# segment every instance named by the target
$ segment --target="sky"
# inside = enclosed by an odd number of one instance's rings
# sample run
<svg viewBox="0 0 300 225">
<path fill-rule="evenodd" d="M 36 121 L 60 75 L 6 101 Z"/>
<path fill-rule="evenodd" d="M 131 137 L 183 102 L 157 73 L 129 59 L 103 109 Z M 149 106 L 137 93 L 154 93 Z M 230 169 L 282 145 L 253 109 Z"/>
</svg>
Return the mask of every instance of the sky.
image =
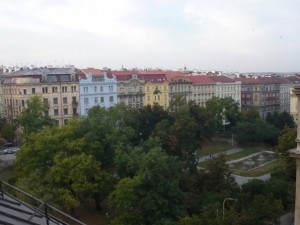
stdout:
<svg viewBox="0 0 300 225">
<path fill-rule="evenodd" d="M 113 69 L 130 68 L 156 68 L 177 70 L 185 67 L 191 70 L 214 70 L 228 72 L 300 72 L 300 0 L 294 0 L 0 0 L 0 65 L 9 66 L 27 66 L 31 65 L 42 66 L 49 65 L 60 66 L 70 64 L 80 68 L 91 67 L 99 68 L 108 67 Z"/>
</svg>

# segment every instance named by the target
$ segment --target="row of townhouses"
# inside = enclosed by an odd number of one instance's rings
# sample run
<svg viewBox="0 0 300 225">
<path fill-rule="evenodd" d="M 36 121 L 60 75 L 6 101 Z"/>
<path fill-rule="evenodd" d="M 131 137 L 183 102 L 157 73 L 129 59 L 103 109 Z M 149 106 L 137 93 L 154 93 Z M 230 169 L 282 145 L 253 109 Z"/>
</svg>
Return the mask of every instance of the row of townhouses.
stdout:
<svg viewBox="0 0 300 225">
<path fill-rule="evenodd" d="M 107 108 L 115 105 L 121 103 L 133 108 L 140 108 L 146 105 L 153 105 L 156 103 L 167 109 L 173 97 L 177 96 L 181 96 L 187 101 L 194 101 L 201 106 L 205 106 L 206 102 L 214 96 L 221 98 L 230 97 L 240 104 L 242 112 L 254 106 L 263 118 L 270 112 L 276 112 L 290 111 L 290 99 L 292 86 L 299 81 L 298 76 L 292 76 L 284 78 L 276 77 L 238 78 L 233 79 L 223 75 L 202 75 L 189 73 L 185 73 L 180 71 L 146 71 L 142 70 L 120 71 L 103 70 L 91 68 L 84 69 L 68 68 L 26 68 L 21 70 L 5 73 L 0 76 L 1 81 L 0 92 L 0 117 L 10 120 L 15 119 L 26 105 L 26 101 L 34 95 L 39 95 L 48 103 L 49 107 L 45 114 L 57 120 L 60 125 L 66 124 L 70 118 L 77 116 L 86 116 L 89 109 L 94 106 L 98 105 Z"/>
</svg>

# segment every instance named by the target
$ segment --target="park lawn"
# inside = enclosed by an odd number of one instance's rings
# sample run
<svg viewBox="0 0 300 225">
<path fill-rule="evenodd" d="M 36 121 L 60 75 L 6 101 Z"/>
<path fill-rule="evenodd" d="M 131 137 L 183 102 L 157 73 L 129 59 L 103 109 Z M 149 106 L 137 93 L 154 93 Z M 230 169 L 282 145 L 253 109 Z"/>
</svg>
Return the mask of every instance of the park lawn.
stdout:
<svg viewBox="0 0 300 225">
<path fill-rule="evenodd" d="M 209 155 L 211 154 L 225 151 L 233 147 L 225 141 L 217 140 L 219 141 L 209 141 L 204 143 L 201 148 L 198 152 L 199 155 L 202 156 Z"/>
<path fill-rule="evenodd" d="M 278 168 L 279 164 L 279 160 L 275 159 L 276 160 L 273 160 L 260 167 L 256 168 L 252 170 L 246 171 L 233 170 L 233 173 L 237 175 L 248 177 L 256 177 L 264 175 L 270 173 L 275 172 Z"/>
<path fill-rule="evenodd" d="M 256 153 L 260 152 L 261 150 L 253 148 L 252 149 L 248 148 L 250 149 L 245 149 L 239 152 L 232 154 L 230 154 L 226 155 L 226 160 L 229 161 L 230 161 L 246 157 Z"/>
<path fill-rule="evenodd" d="M 0 170 L 0 180 L 6 181 L 6 182 L 15 177 L 15 167 L 13 166 L 9 166 L 11 167 L 7 167 Z"/>
</svg>

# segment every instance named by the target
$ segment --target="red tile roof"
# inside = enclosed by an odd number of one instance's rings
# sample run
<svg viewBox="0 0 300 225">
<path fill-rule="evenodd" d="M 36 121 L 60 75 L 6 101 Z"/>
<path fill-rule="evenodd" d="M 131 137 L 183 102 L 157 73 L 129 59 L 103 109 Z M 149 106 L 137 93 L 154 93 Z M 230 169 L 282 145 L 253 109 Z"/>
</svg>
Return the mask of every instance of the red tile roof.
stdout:
<svg viewBox="0 0 300 225">
<path fill-rule="evenodd" d="M 201 75 L 198 75 L 194 76 L 186 76 L 186 78 L 194 83 L 214 83 L 210 78 L 209 76 Z"/>
<path fill-rule="evenodd" d="M 234 83 L 235 81 L 235 80 L 230 78 L 226 76 L 209 76 L 210 79 L 215 82 L 226 83 Z"/>
<path fill-rule="evenodd" d="M 143 78 L 145 81 L 145 83 L 149 83 L 147 82 L 154 83 L 165 83 L 163 82 L 167 81 L 166 76 L 165 74 L 147 74 L 146 76 L 146 73 L 143 77 Z"/>
<path fill-rule="evenodd" d="M 180 71 L 165 71 L 166 78 L 168 82 L 171 82 L 171 80 L 177 77 L 182 77 L 185 75 Z"/>
</svg>

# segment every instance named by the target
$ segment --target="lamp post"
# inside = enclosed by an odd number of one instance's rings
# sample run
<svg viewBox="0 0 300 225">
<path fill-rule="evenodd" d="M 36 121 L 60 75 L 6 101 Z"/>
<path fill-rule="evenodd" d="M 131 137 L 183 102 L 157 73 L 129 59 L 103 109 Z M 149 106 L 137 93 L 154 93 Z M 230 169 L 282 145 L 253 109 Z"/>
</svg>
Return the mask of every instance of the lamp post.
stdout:
<svg viewBox="0 0 300 225">
<path fill-rule="evenodd" d="M 225 198 L 223 202 L 223 219 L 224 221 L 225 209 L 224 211 L 225 207 L 225 203 L 228 199 L 229 200 L 233 201 L 238 202 L 238 200 L 233 198 Z"/>
</svg>

